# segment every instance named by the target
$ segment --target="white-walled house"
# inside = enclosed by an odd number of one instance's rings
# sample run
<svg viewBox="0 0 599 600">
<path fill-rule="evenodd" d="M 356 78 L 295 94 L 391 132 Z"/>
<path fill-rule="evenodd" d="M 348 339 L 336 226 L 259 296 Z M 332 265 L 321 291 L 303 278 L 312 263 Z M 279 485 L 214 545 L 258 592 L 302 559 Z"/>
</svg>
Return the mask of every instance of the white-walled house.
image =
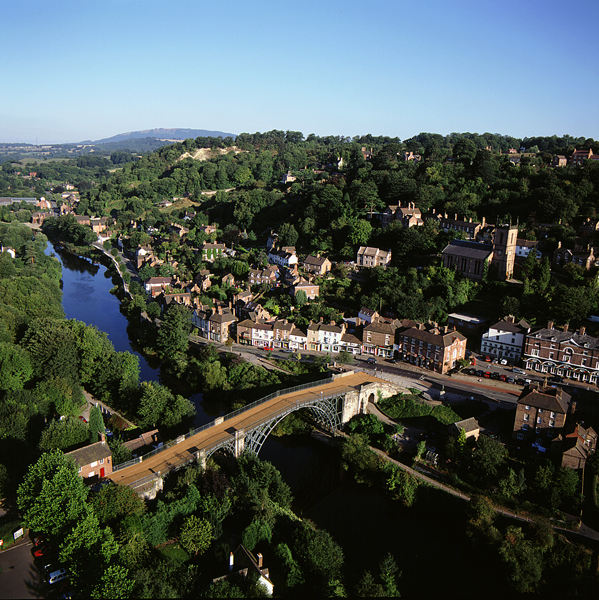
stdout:
<svg viewBox="0 0 599 600">
<path fill-rule="evenodd" d="M 481 353 L 501 359 L 505 358 L 515 365 L 521 358 L 527 334 L 530 332 L 530 325 L 526 322 L 522 320 L 516 323 L 514 317 L 511 315 L 491 326 L 487 332 L 482 335 L 481 342 Z"/>
</svg>

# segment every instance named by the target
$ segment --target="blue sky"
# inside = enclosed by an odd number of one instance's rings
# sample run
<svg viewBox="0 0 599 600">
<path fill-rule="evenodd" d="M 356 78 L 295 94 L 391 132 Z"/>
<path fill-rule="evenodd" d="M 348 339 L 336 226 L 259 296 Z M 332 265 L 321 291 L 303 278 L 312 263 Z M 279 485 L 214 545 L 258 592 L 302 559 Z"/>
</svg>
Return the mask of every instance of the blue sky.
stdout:
<svg viewBox="0 0 599 600">
<path fill-rule="evenodd" d="M 98 139 L 130 131 L 166 127 L 194 128 L 239 133 L 280 129 L 327 135 L 388 135 L 406 139 L 423 131 L 446 134 L 456 131 L 501 133 L 518 137 L 561 134 L 599 138 L 599 56 L 595 44 L 599 10 L 598 0 L 427 0 L 313 1 L 175 0 L 1 0 L 0 35 L 2 42 L 2 84 L 0 88 L 0 142 L 56 143 Z"/>
</svg>

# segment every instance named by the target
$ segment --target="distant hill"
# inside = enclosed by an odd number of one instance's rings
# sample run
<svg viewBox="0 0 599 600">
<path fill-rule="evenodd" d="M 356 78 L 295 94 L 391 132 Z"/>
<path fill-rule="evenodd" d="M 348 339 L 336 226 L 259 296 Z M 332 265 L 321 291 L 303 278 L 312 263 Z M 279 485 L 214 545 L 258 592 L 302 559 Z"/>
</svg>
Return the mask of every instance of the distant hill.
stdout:
<svg viewBox="0 0 599 600">
<path fill-rule="evenodd" d="M 197 129 L 165 128 L 154 129 L 137 131 L 120 134 L 107 138 L 94 141 L 88 140 L 80 143 L 87 144 L 107 144 L 125 142 L 129 140 L 149 138 L 172 140 L 184 140 L 189 138 L 206 137 L 231 137 L 235 138 L 236 134 L 222 132 Z"/>
</svg>

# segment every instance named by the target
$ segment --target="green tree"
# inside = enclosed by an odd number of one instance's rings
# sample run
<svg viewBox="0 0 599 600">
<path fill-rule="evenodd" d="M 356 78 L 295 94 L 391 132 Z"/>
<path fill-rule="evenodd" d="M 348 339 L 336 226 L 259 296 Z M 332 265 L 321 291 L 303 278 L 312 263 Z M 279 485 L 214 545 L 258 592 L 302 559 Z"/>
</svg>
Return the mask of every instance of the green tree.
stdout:
<svg viewBox="0 0 599 600">
<path fill-rule="evenodd" d="M 406 506 L 412 506 L 416 498 L 417 491 L 419 484 L 418 480 L 413 476 L 394 464 L 390 463 L 386 470 L 388 474 L 387 483 L 387 487 L 389 491 L 393 492 L 394 497 L 402 502 Z"/>
<path fill-rule="evenodd" d="M 26 383 L 30 380 L 34 371 L 29 354 L 24 348 L 7 343 L 0 342 L 0 390 L 18 390 L 23 388 Z"/>
<path fill-rule="evenodd" d="M 103 418 L 101 410 L 98 406 L 91 406 L 89 413 L 89 438 L 91 443 L 97 442 L 99 439 L 99 435 L 105 433 L 105 427 Z"/>
<path fill-rule="evenodd" d="M 179 539 L 182 546 L 190 553 L 198 555 L 204 554 L 211 544 L 212 538 L 212 526 L 206 519 L 202 519 L 192 515 L 185 519 L 181 528 Z"/>
<path fill-rule="evenodd" d="M 129 571 L 126 567 L 117 564 L 113 564 L 103 569 L 100 582 L 94 588 L 91 593 L 91 598 L 96 599 L 126 599 L 131 597 L 134 586 L 134 582 L 130 576 Z"/>
<path fill-rule="evenodd" d="M 59 449 L 64 451 L 69 450 L 87 441 L 89 437 L 88 429 L 87 425 L 77 418 L 73 417 L 68 417 L 61 420 L 54 420 L 43 430 L 39 444 L 40 451 L 45 452 L 50 452 L 56 449 Z"/>
<path fill-rule="evenodd" d="M 295 297 L 295 303 L 298 308 L 302 307 L 308 302 L 308 298 L 306 292 L 301 289 L 296 292 Z"/>
<path fill-rule="evenodd" d="M 191 314 L 186 306 L 177 304 L 173 304 L 168 309 L 165 314 L 157 336 L 157 347 L 162 358 L 173 358 L 178 354 L 186 352 L 189 344 L 189 335 L 192 326 L 191 321 Z"/>
<path fill-rule="evenodd" d="M 326 583 L 334 579 L 340 574 L 344 561 L 343 549 L 337 544 L 329 533 L 323 530 L 316 529 L 306 524 L 302 524 L 297 528 L 293 541 L 293 553 L 298 559 L 306 576 L 311 576 L 315 582 Z"/>
<path fill-rule="evenodd" d="M 64 455 L 60 450 L 42 455 L 35 464 L 31 465 L 17 492 L 17 504 L 23 515 L 26 527 L 39 532 L 57 536 L 71 528 L 80 518 L 86 512 L 88 489 L 79 475 L 77 466 L 71 458 Z"/>
</svg>

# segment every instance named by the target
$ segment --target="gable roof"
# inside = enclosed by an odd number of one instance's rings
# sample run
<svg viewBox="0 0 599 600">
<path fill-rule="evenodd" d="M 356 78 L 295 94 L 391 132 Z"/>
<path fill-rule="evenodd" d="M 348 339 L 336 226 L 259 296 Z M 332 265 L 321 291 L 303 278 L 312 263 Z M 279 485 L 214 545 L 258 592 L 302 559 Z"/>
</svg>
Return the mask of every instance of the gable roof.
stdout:
<svg viewBox="0 0 599 600">
<path fill-rule="evenodd" d="M 101 459 L 108 458 L 112 456 L 108 443 L 100 441 L 65 454 L 65 455 L 73 458 L 79 467 L 83 467 Z"/>
<path fill-rule="evenodd" d="M 528 405 L 545 410 L 549 410 L 557 413 L 566 414 L 567 412 L 570 399 L 570 395 L 558 388 L 537 386 L 529 386 L 524 388 L 517 402 L 519 404 Z"/>
</svg>

